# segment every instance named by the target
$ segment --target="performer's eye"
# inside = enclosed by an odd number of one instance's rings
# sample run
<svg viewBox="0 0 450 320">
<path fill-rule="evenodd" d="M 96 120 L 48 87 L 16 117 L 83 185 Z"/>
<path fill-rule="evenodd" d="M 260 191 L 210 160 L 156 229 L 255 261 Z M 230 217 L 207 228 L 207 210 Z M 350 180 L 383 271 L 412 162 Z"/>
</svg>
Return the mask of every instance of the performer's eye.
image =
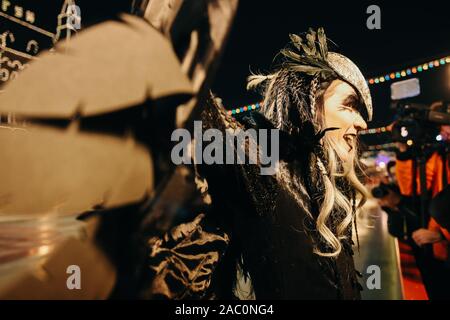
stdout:
<svg viewBox="0 0 450 320">
<path fill-rule="evenodd" d="M 355 112 L 359 112 L 357 107 L 353 105 L 343 105 L 345 104 L 341 105 L 340 110 L 342 111 L 353 112 L 351 113 Z"/>
<path fill-rule="evenodd" d="M 342 106 L 345 109 L 350 111 L 354 111 L 358 112 L 359 110 L 360 103 L 359 99 L 355 94 L 354 96 L 353 94 L 349 96 L 343 101 Z"/>
<path fill-rule="evenodd" d="M 356 109 L 355 107 L 350 105 L 351 106 L 347 105 L 342 105 L 342 109 L 344 109 L 350 111 L 357 111 L 357 107 Z"/>
</svg>

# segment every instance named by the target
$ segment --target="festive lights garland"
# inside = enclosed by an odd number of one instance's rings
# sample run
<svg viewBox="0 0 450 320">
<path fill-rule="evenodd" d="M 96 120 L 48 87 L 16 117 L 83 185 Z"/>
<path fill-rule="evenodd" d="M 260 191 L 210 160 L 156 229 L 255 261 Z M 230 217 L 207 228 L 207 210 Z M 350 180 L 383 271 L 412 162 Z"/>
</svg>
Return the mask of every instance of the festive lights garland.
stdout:
<svg viewBox="0 0 450 320">
<path fill-rule="evenodd" d="M 399 71 L 389 73 L 383 76 L 371 78 L 367 80 L 368 84 L 371 85 L 377 84 L 401 78 L 415 74 L 445 65 L 446 64 L 450 64 L 450 56 L 449 56 L 418 65 L 413 66 Z"/>
<path fill-rule="evenodd" d="M 392 130 L 388 127 L 390 126 L 383 126 L 385 127 L 373 128 L 365 130 L 361 130 L 359 133 L 359 135 L 364 135 L 375 134 L 387 132 L 391 131 Z"/>
<path fill-rule="evenodd" d="M 239 113 L 258 109 L 261 107 L 262 102 L 258 102 L 260 103 L 250 104 L 252 105 L 247 105 L 243 107 L 232 109 L 228 111 L 228 115 L 232 115 L 239 114 Z"/>
<path fill-rule="evenodd" d="M 391 148 L 397 148 L 397 145 L 394 143 L 387 143 L 385 144 L 376 145 L 368 146 L 367 149 L 369 151 L 377 151 L 386 149 Z"/>
<path fill-rule="evenodd" d="M 366 80 L 369 85 L 373 85 L 393 80 L 402 78 L 419 73 L 435 68 L 448 64 L 450 64 L 450 56 L 446 56 L 439 59 L 418 65 L 413 66 L 399 71 L 389 73 L 383 76 L 376 77 L 372 78 Z M 228 115 L 233 115 L 248 111 L 259 109 L 261 106 L 262 102 L 258 102 L 260 103 L 253 104 L 238 108 L 235 108 L 228 111 Z M 366 134 L 370 134 L 382 132 L 386 132 L 386 126 L 382 128 L 376 128 L 379 129 L 385 129 L 384 131 L 365 133 Z M 375 129 L 371 129 L 365 131 L 377 130 Z"/>
</svg>

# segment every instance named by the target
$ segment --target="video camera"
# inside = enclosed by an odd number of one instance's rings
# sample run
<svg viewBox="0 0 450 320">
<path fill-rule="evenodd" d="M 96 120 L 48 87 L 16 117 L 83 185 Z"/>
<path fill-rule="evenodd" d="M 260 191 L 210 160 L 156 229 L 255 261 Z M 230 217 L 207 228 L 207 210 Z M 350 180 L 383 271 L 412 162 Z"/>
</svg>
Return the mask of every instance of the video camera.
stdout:
<svg viewBox="0 0 450 320">
<path fill-rule="evenodd" d="M 373 197 L 379 199 L 381 199 L 388 195 L 390 192 L 394 192 L 398 194 L 400 194 L 400 191 L 398 187 L 394 184 L 390 184 L 380 183 L 378 186 L 374 187 L 371 191 Z"/>
<path fill-rule="evenodd" d="M 433 146 L 442 145 L 440 135 L 439 137 L 440 125 L 450 125 L 450 102 L 444 102 L 430 106 L 413 102 L 409 99 L 420 94 L 420 87 L 418 78 L 411 79 L 395 83 L 391 85 L 391 97 L 394 102 L 391 104 L 391 108 L 396 110 L 396 116 L 397 120 L 392 129 L 392 141 L 405 143 L 409 146 L 416 145 L 422 145 Z"/>
</svg>

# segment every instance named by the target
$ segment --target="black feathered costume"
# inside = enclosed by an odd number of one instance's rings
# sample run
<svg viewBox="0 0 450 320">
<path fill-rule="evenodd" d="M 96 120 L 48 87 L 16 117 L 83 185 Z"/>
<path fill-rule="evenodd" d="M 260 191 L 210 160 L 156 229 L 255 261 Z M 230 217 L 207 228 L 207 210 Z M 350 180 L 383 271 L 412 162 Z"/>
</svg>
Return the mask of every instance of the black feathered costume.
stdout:
<svg viewBox="0 0 450 320">
<path fill-rule="evenodd" d="M 149 265 L 155 274 L 151 288 L 146 293 L 145 297 L 186 298 L 235 298 L 240 280 L 250 279 L 255 299 L 359 299 L 361 288 L 353 261 L 352 225 L 346 232 L 346 238 L 341 240 L 342 249 L 338 256 L 333 258 L 320 256 L 313 251 L 318 248 L 324 253 L 331 249 L 317 231 L 315 223 L 323 197 L 323 187 L 322 175 L 327 173 L 316 165 L 319 159 L 326 164 L 326 160 L 320 142 L 327 128 L 321 131 L 313 119 L 317 87 L 326 79 L 340 79 L 352 85 L 358 94 L 368 120 L 373 116 L 369 89 L 359 69 L 347 58 L 336 53 L 328 53 L 324 31 L 320 28 L 317 33 L 311 30 L 307 35 L 305 43 L 299 36 L 291 36 L 292 49 L 281 51 L 286 58 L 277 72 L 275 84 L 281 90 L 272 90 L 273 94 L 265 97 L 264 103 L 275 108 L 289 108 L 289 121 L 277 124 L 277 118 L 269 119 L 258 113 L 231 118 L 218 99 L 211 98 L 202 115 L 203 129 L 215 128 L 224 133 L 228 130 L 280 128 L 280 158 L 283 162 L 295 167 L 295 173 L 300 182 L 299 193 L 300 199 L 296 198 L 274 176 L 260 175 L 260 166 L 255 164 L 217 165 L 198 165 L 198 174 L 207 181 L 212 202 L 207 212 L 197 217 L 193 222 L 176 227 L 162 239 L 154 238 L 149 240 L 150 254 Z M 355 193 L 344 181 L 337 180 L 337 187 L 350 198 L 354 199 Z M 331 220 L 342 220 L 345 214 L 336 210 L 331 213 Z M 240 269 L 243 279 L 236 276 Z"/>
</svg>

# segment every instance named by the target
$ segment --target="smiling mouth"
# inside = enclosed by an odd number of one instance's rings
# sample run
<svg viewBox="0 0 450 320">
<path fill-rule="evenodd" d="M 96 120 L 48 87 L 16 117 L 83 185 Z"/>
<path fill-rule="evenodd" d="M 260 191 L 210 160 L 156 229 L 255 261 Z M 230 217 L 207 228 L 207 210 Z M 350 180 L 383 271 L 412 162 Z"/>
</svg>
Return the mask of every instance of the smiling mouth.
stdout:
<svg viewBox="0 0 450 320">
<path fill-rule="evenodd" d="M 349 147 L 349 152 L 353 150 L 355 141 L 356 139 L 356 135 L 354 134 L 345 134 L 343 137 Z"/>
</svg>

